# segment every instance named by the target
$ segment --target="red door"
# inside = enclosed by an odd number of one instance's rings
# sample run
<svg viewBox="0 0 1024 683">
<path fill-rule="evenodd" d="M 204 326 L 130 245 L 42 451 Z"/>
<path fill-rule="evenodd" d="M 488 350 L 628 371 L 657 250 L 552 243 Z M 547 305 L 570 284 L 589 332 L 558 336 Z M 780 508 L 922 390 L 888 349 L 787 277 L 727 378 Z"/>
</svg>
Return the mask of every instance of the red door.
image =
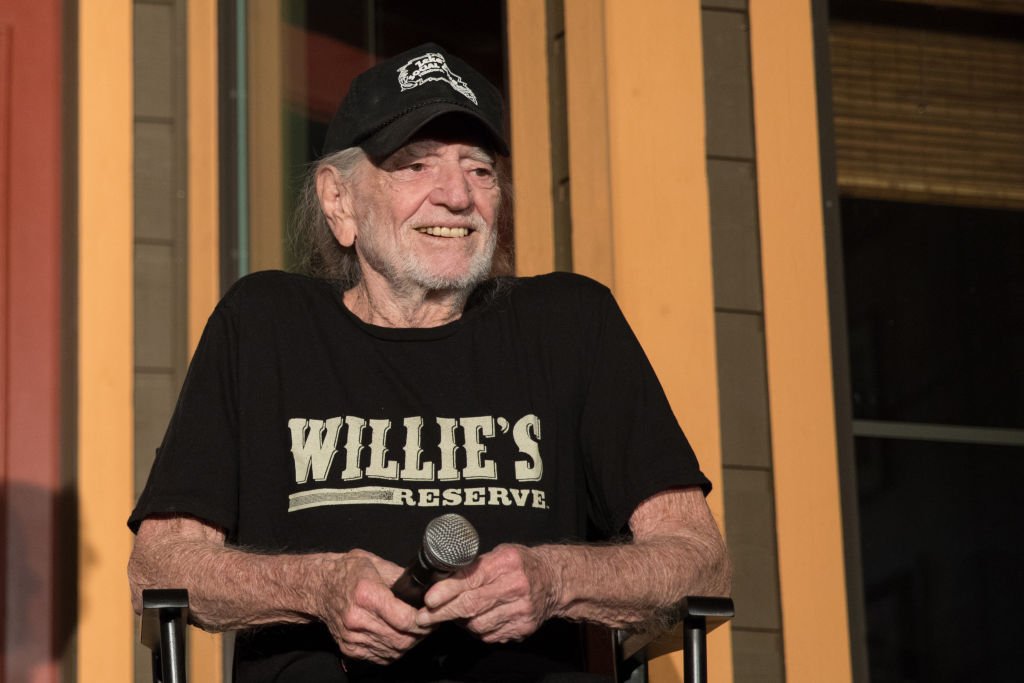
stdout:
<svg viewBox="0 0 1024 683">
<path fill-rule="evenodd" d="M 58 0 L 6 0 L 0 7 L 0 579 L 0 681 L 57 681 L 72 610 L 59 606 L 73 601 L 58 598 L 63 567 L 72 567 L 77 554 L 70 536 L 61 541 L 59 518 L 73 510 L 73 500 L 61 491 L 62 396 L 61 369 L 62 312 L 61 302 L 62 219 L 74 213 L 65 206 L 62 162 L 74 157 L 64 155 L 67 141 L 62 138 L 62 3 Z M 74 586 L 73 572 L 67 585 Z"/>
</svg>

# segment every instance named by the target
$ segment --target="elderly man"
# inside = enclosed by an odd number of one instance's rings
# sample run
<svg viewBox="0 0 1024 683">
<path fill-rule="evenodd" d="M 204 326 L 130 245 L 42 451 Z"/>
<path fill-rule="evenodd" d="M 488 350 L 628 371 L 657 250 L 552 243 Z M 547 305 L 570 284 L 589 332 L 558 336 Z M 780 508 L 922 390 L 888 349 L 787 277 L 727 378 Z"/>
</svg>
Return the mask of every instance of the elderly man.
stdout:
<svg viewBox="0 0 1024 683">
<path fill-rule="evenodd" d="M 129 572 L 136 610 L 144 587 L 186 587 L 195 623 L 209 630 L 238 629 L 234 670 L 238 680 L 554 680 L 582 669 L 579 621 L 631 628 L 651 623 L 684 595 L 727 593 L 730 573 L 722 541 L 703 497 L 709 488 L 638 343 L 606 288 L 579 276 L 560 274 L 531 278 L 491 277 L 507 185 L 498 158 L 507 154 L 499 92 L 467 64 L 432 44 L 377 65 L 357 78 L 328 131 L 324 155 L 308 180 L 297 224 L 311 276 L 261 272 L 242 279 L 228 292 L 209 320 L 146 488 L 128 524 L 137 534 Z M 391 589 L 432 517 L 458 511 L 479 529 L 483 552 L 476 562 L 432 586 L 418 610 L 395 597 Z"/>
</svg>

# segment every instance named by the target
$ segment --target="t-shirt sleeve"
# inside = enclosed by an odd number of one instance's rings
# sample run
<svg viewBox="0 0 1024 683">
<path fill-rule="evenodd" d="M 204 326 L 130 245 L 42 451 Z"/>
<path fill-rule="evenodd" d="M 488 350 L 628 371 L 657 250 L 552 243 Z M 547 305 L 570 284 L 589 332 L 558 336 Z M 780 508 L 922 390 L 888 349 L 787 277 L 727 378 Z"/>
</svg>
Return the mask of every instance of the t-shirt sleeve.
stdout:
<svg viewBox="0 0 1024 683">
<path fill-rule="evenodd" d="M 183 514 L 195 517 L 223 529 L 230 539 L 237 528 L 238 409 L 236 351 L 236 326 L 229 307 L 222 302 L 209 319 L 188 371 L 172 417 L 161 445 L 158 449 L 147 483 L 127 524 L 135 532 L 146 517 L 158 514 Z"/>
<path fill-rule="evenodd" d="M 626 532 L 629 518 L 641 501 L 661 491 L 678 487 L 700 486 L 706 495 L 711 489 L 710 481 L 701 472 L 695 455 L 674 415 L 658 379 L 640 344 L 611 295 L 606 291 L 603 316 L 597 331 L 592 370 L 581 419 L 581 438 L 584 451 L 589 494 L 589 514 L 592 521 L 605 536 L 613 536 Z"/>
</svg>

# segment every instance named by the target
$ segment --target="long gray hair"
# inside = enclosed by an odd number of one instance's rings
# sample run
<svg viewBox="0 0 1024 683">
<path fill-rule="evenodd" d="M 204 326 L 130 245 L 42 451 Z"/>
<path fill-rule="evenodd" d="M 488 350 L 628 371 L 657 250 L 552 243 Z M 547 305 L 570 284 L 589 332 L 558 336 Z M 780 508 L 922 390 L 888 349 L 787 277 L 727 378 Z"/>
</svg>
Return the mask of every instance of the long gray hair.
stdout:
<svg viewBox="0 0 1024 683">
<path fill-rule="evenodd" d="M 346 182 L 353 181 L 361 164 L 367 157 L 360 147 L 352 147 L 332 153 L 309 165 L 299 193 L 292 221 L 291 237 L 296 270 L 316 278 L 337 281 L 345 290 L 354 285 L 360 280 L 360 270 L 354 247 L 343 247 L 334 236 L 321 206 L 317 190 L 317 178 L 321 170 L 328 167 L 335 169 Z"/>
<path fill-rule="evenodd" d="M 291 227 L 292 252 L 295 270 L 315 278 L 337 282 L 343 291 L 359 283 L 361 275 L 358 259 L 354 247 L 343 247 L 334 236 L 323 212 L 317 191 L 317 176 L 323 168 L 330 167 L 336 170 L 345 182 L 354 182 L 363 162 L 369 159 L 360 147 L 352 147 L 332 153 L 309 165 L 298 196 Z M 497 216 L 498 243 L 492 263 L 491 276 L 510 275 L 514 271 L 511 245 L 512 225 L 512 191 L 508 160 L 504 157 L 498 157 L 497 174 L 501 195 Z"/>
</svg>

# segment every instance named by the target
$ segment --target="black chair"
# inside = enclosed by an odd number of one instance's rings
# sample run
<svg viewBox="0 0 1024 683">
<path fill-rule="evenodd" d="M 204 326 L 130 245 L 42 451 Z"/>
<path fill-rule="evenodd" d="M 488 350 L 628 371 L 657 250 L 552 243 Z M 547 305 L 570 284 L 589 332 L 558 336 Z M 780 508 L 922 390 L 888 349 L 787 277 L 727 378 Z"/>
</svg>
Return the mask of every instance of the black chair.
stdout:
<svg viewBox="0 0 1024 683">
<path fill-rule="evenodd" d="M 611 674 L 618 682 L 647 683 L 647 660 L 682 649 L 684 658 L 684 683 L 707 683 L 706 634 L 735 615 L 732 599 L 692 596 L 686 598 L 678 605 L 676 626 L 660 633 L 632 633 L 624 631 L 592 630 L 587 634 L 604 633 L 611 641 L 611 648 L 605 646 L 604 653 L 615 652 L 610 661 L 596 662 L 594 656 L 589 657 L 591 666 L 601 672 Z M 186 683 L 185 631 L 188 618 L 188 592 L 182 589 L 148 589 L 143 591 L 142 644 L 152 651 L 153 683 Z"/>
</svg>

